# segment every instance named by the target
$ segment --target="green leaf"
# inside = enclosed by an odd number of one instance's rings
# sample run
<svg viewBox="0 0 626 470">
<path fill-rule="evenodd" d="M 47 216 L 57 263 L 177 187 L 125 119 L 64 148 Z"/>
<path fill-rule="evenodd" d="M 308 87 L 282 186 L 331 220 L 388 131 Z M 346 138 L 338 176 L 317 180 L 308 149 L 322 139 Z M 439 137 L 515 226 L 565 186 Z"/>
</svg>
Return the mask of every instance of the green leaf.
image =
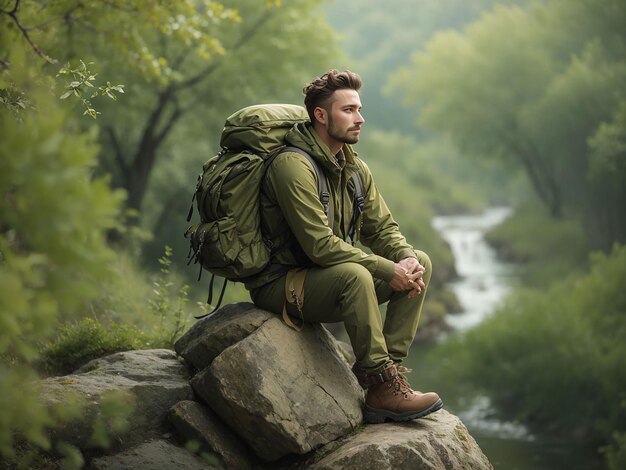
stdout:
<svg viewBox="0 0 626 470">
<path fill-rule="evenodd" d="M 65 99 L 72 95 L 74 92 L 75 91 L 71 89 L 69 90 L 68 90 L 60 96 L 60 99 Z"/>
</svg>

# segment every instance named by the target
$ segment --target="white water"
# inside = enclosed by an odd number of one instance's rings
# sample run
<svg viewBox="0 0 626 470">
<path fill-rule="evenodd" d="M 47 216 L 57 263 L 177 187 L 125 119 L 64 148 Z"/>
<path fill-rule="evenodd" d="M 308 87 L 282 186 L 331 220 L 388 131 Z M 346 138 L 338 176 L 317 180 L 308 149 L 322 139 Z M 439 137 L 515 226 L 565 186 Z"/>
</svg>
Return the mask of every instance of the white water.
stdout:
<svg viewBox="0 0 626 470">
<path fill-rule="evenodd" d="M 505 220 L 512 213 L 508 207 L 488 209 L 481 215 L 441 216 L 433 218 L 433 226 L 449 244 L 455 259 L 455 268 L 460 278 L 451 285 L 463 309 L 461 313 L 449 315 L 447 321 L 454 330 L 465 330 L 478 324 L 495 309 L 510 290 L 512 268 L 497 259 L 494 250 L 487 245 L 484 239 L 485 232 Z"/>
<path fill-rule="evenodd" d="M 486 243 L 484 236 L 487 231 L 501 223 L 512 213 L 509 207 L 494 207 L 476 215 L 438 216 L 433 219 L 433 226 L 449 244 L 455 260 L 455 268 L 459 277 L 451 286 L 462 308 L 461 312 L 448 315 L 446 321 L 454 331 L 464 331 L 477 325 L 495 310 L 510 291 L 513 278 L 513 266 L 504 263 L 498 259 L 494 250 Z M 525 427 L 515 423 L 501 421 L 493 417 L 492 408 L 488 397 L 483 396 L 470 398 L 459 397 L 459 408 L 456 412 L 469 427 L 484 434 L 504 438 L 532 440 L 532 436 L 527 431 Z M 439 340 L 445 340 L 446 334 Z"/>
<path fill-rule="evenodd" d="M 532 435 L 522 424 L 501 420 L 494 411 L 488 397 L 471 395 L 454 384 L 442 382 L 438 370 L 438 358 L 433 352 L 432 346 L 415 344 L 409 358 L 414 371 L 411 379 L 412 383 L 426 382 L 440 392 L 448 410 L 458 415 L 466 425 L 496 469 L 511 470 L 551 470 L 565 468 L 569 470 L 590 470 L 602 468 L 596 457 L 575 445 Z M 511 213 L 510 208 L 490 208 L 481 214 L 457 216 L 442 216 L 434 218 L 433 226 L 449 244 L 454 256 L 456 269 L 459 277 L 451 286 L 457 296 L 462 308 L 460 313 L 447 315 L 447 321 L 453 330 L 450 335 L 467 330 L 477 325 L 494 312 L 516 282 L 514 266 L 508 265 L 497 259 L 495 252 L 484 240 L 485 232 L 505 220 Z M 449 335 L 443 334 L 438 340 L 444 342 Z"/>
</svg>

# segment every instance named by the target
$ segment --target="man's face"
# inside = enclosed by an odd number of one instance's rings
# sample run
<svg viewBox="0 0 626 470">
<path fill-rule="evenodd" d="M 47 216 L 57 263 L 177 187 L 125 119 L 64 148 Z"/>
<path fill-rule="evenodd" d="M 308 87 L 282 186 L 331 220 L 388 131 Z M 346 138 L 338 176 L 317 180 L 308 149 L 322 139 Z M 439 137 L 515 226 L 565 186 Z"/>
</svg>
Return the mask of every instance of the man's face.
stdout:
<svg viewBox="0 0 626 470">
<path fill-rule="evenodd" d="M 359 95 L 357 91 L 349 89 L 336 90 L 333 96 L 333 100 L 330 104 L 330 111 L 328 114 L 328 126 L 327 130 L 328 136 L 338 142 L 350 144 L 354 144 L 358 142 L 361 127 L 365 121 L 360 112 L 362 107 Z"/>
</svg>

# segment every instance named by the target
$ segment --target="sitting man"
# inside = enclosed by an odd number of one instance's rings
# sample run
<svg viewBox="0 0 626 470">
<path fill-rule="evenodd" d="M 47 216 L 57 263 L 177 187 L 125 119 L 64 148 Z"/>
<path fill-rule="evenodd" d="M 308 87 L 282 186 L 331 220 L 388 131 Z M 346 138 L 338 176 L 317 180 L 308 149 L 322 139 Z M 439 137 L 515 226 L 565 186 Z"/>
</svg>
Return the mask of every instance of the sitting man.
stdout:
<svg viewBox="0 0 626 470">
<path fill-rule="evenodd" d="M 367 389 L 364 416 L 366 422 L 404 421 L 422 417 L 440 409 L 444 405 L 436 392 L 422 393 L 411 389 L 401 365 L 414 339 L 432 268 L 429 257 L 406 242 L 377 188 L 367 165 L 357 157 L 351 146 L 357 142 L 364 122 L 358 90 L 362 84 L 359 75 L 348 71 L 331 70 L 304 87 L 305 105 L 311 121 L 296 125 L 286 136 L 287 145 L 303 150 L 312 156 L 327 175 L 333 219 L 329 221 L 319 196 L 315 173 L 310 162 L 297 153 L 288 150 L 278 155 L 268 168 L 261 196 L 265 232 L 274 245 L 272 261 L 266 270 L 246 284 L 255 305 L 280 314 L 285 308 L 290 316 L 304 322 L 344 322 L 356 357 L 354 370 L 362 386 Z M 362 183 L 364 199 L 361 210 L 354 204 L 356 184 L 352 176 L 357 172 Z M 370 254 L 347 241 L 352 228 L 360 242 L 374 253 Z M 388 301 L 384 324 L 378 305 Z"/>
</svg>

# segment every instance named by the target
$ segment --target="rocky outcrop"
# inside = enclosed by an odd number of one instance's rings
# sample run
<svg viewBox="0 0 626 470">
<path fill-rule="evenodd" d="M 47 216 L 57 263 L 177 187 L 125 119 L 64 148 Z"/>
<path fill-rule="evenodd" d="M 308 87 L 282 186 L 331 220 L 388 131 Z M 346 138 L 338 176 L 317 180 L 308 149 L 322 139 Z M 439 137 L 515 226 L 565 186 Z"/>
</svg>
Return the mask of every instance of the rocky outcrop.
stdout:
<svg viewBox="0 0 626 470">
<path fill-rule="evenodd" d="M 45 379 L 41 385 L 42 399 L 50 406 L 72 400 L 84 404 L 84 413 L 78 418 L 69 420 L 53 431 L 53 438 L 65 441 L 82 449 L 99 446 L 94 440 L 94 427 L 105 427 L 111 444 L 116 442 L 130 445 L 142 441 L 152 436 L 157 436 L 168 429 L 168 424 L 166 419 L 168 410 L 181 400 L 192 399 L 194 395 L 189 383 L 189 371 L 172 350 L 157 349 L 122 352 L 91 361 L 70 375 Z M 133 409 L 126 422 L 126 426 L 112 427 L 107 423 L 115 420 L 115 406 L 123 408 L 119 411 L 124 414 L 124 409 Z M 114 410 L 107 415 L 107 405 Z"/>
<path fill-rule="evenodd" d="M 239 341 L 224 349 L 193 378 L 191 383 L 197 395 L 240 435 L 262 460 L 271 462 L 289 454 L 305 454 L 354 430 L 361 422 L 363 393 L 345 361 L 339 352 L 335 340 L 321 325 L 307 325 L 299 332 L 287 327 L 279 317 L 257 309 L 250 304 L 238 304 L 222 310 L 194 325 L 189 334 L 195 341 L 190 341 L 184 336 L 176 345 L 176 349 L 185 358 L 193 358 L 195 367 L 201 366 L 197 349 L 208 350 L 206 346 L 220 341 L 224 344 L 223 328 L 214 326 L 232 323 L 231 316 L 237 317 L 242 325 L 258 324 L 257 328 Z"/>
<path fill-rule="evenodd" d="M 338 347 L 338 343 L 322 325 L 306 325 L 300 333 L 290 329 L 277 316 L 258 309 L 251 304 L 243 303 L 227 306 L 196 324 L 176 344 L 176 351 L 198 371 L 191 382 L 199 400 L 212 409 L 227 426 L 247 444 L 268 468 L 308 469 L 393 468 L 434 469 L 491 469 L 491 465 L 459 419 L 443 410 L 420 420 L 404 423 L 362 426 L 362 407 L 364 395 Z"/>
<path fill-rule="evenodd" d="M 44 380 L 42 396 L 50 404 L 78 396 L 87 402 L 86 415 L 56 431 L 56 436 L 83 449 L 90 449 L 92 429 L 102 414 L 103 403 L 108 393 L 121 392 L 135 405 L 127 429 L 114 433 L 116 445 L 104 455 L 89 451 L 88 468 L 93 470 L 138 468 L 155 470 L 175 468 L 274 469 L 294 470 L 311 469 L 409 468 L 414 469 L 492 469 L 491 465 L 459 419 L 444 410 L 412 422 L 362 426 L 362 411 L 364 396 L 336 340 L 322 325 L 307 325 L 299 332 L 290 329 L 277 316 L 246 303 L 226 306 L 194 325 L 176 344 L 176 350 L 188 367 L 170 350 L 133 351 L 116 354 L 91 362 L 71 375 Z"/>
<path fill-rule="evenodd" d="M 490 469 L 491 465 L 458 417 L 443 410 L 421 419 L 403 423 L 391 423 L 367 426 L 360 432 L 345 439 L 328 454 L 316 461 L 310 463 L 307 468 L 311 470 L 338 470 L 367 468 L 386 469 Z"/>
</svg>

